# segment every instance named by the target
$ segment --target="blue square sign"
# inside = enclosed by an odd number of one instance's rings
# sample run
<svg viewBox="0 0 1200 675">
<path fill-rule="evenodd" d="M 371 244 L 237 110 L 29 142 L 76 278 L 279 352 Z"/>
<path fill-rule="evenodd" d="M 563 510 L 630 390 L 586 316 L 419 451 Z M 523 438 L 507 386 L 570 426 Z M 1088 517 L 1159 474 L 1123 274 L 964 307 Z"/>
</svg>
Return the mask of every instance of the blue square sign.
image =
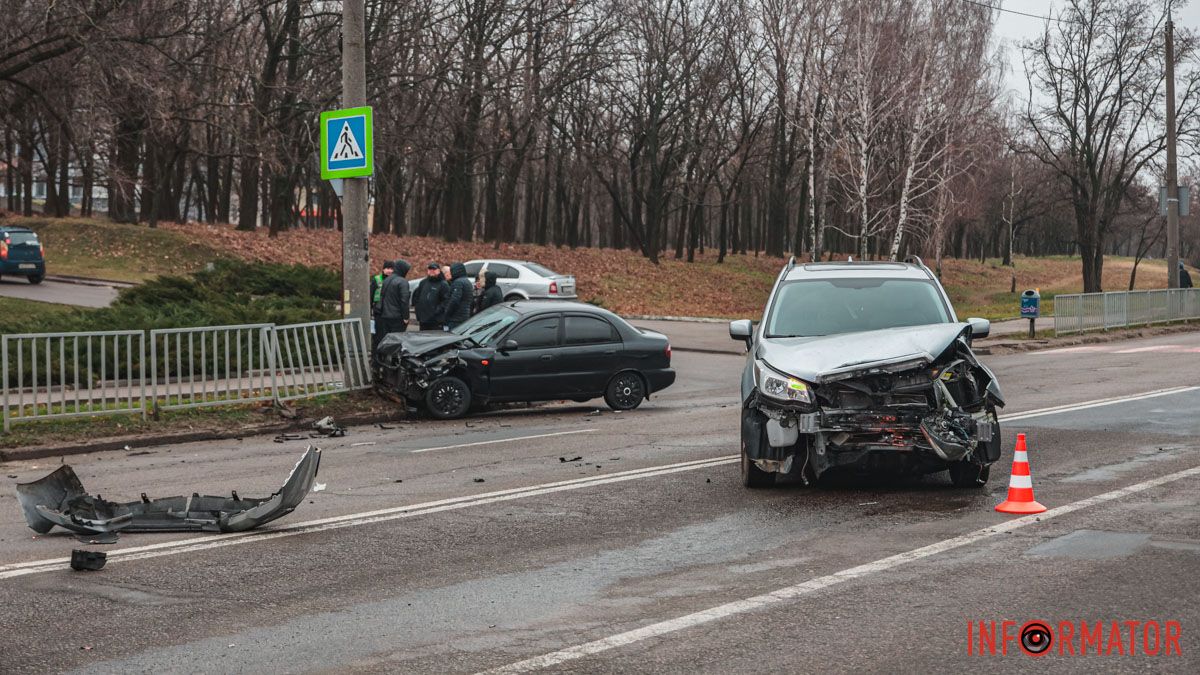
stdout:
<svg viewBox="0 0 1200 675">
<path fill-rule="evenodd" d="M 320 141 L 321 175 L 323 179 L 346 178 L 368 176 L 373 173 L 373 145 L 372 112 L 370 106 L 321 113 L 320 122 Z"/>
</svg>

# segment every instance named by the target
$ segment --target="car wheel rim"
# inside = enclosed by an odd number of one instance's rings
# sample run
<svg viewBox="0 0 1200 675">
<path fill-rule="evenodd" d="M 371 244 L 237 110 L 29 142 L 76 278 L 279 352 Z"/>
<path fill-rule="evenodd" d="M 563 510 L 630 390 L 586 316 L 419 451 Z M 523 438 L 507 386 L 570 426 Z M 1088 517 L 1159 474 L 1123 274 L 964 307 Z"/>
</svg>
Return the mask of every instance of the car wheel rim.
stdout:
<svg viewBox="0 0 1200 675">
<path fill-rule="evenodd" d="M 433 397 L 433 402 L 434 406 L 439 412 L 446 413 L 451 413 L 457 411 L 461 405 L 463 397 L 458 388 L 452 385 L 446 384 L 435 390 Z"/>
<path fill-rule="evenodd" d="M 641 396 L 641 381 L 634 377 L 628 376 L 617 381 L 615 388 L 615 398 L 622 407 L 630 407 L 640 400 Z"/>
</svg>

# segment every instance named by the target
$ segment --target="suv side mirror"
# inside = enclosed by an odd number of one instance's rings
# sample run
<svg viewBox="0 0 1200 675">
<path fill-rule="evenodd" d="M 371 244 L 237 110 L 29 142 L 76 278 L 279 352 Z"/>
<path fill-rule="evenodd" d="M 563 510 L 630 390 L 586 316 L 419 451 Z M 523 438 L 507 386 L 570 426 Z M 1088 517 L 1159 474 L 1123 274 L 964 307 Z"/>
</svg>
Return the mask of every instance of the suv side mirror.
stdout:
<svg viewBox="0 0 1200 675">
<path fill-rule="evenodd" d="M 753 326 L 751 320 L 736 320 L 729 323 L 729 334 L 731 339 L 736 340 L 743 341 L 746 345 L 750 349 L 753 332 Z"/>
<path fill-rule="evenodd" d="M 519 349 L 519 345 L 517 341 L 513 339 L 508 339 L 503 341 L 500 347 L 500 352 L 505 352 Z"/>
<path fill-rule="evenodd" d="M 982 318 L 968 318 L 966 322 L 970 325 L 972 339 L 982 339 L 990 336 L 990 321 Z"/>
</svg>

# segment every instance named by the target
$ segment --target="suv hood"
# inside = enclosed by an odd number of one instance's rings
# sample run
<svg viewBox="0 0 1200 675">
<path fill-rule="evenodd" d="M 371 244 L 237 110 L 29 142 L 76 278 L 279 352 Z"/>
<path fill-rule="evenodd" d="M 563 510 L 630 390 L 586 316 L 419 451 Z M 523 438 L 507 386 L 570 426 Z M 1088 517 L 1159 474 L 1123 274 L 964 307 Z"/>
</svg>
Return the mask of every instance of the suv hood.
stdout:
<svg viewBox="0 0 1200 675">
<path fill-rule="evenodd" d="M 873 371 L 907 370 L 917 366 L 918 362 L 931 363 L 970 328 L 967 323 L 945 323 L 814 337 L 788 338 L 765 338 L 760 340 L 756 356 L 778 371 L 815 383 L 837 380 Z"/>
</svg>

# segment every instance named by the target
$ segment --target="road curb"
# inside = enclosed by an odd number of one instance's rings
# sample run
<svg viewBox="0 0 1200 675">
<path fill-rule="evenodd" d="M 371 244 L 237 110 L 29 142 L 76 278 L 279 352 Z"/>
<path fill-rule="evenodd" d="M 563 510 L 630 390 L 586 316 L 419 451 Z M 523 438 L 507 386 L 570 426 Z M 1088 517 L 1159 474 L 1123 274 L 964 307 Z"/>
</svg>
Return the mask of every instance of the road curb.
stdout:
<svg viewBox="0 0 1200 675">
<path fill-rule="evenodd" d="M 306 418 L 302 421 L 280 422 L 239 428 L 235 430 L 210 430 L 127 437 L 118 437 L 96 441 L 63 445 L 0 449 L 0 462 L 7 462 L 55 457 L 174 444 L 235 439 L 288 432 L 308 432 L 312 430 L 312 419 Z M 361 425 L 398 421 L 397 416 L 405 415 L 402 410 L 391 412 L 366 413 L 339 417 L 335 421 L 342 426 Z M 319 444 L 321 437 L 311 439 Z"/>
<path fill-rule="evenodd" d="M 95 287 L 126 288 L 130 288 L 137 285 L 133 283 L 74 276 L 69 275 L 47 274 L 45 279 L 51 281 L 62 283 Z"/>
</svg>

